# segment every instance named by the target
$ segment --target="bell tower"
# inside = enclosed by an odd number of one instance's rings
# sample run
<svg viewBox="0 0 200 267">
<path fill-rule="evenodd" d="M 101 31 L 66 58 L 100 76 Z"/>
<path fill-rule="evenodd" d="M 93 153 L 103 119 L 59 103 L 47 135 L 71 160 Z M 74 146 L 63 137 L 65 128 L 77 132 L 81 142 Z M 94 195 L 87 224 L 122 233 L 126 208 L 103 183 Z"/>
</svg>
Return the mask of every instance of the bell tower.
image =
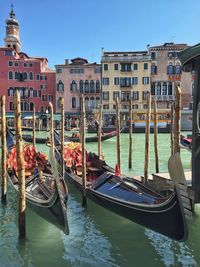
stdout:
<svg viewBox="0 0 200 267">
<path fill-rule="evenodd" d="M 5 46 L 7 47 L 11 47 L 15 49 L 18 53 L 21 51 L 21 44 L 19 36 L 19 24 L 16 18 L 15 19 L 15 14 L 13 10 L 13 5 L 11 5 L 11 7 L 10 18 L 6 20 L 6 36 L 4 40 L 5 40 Z"/>
</svg>

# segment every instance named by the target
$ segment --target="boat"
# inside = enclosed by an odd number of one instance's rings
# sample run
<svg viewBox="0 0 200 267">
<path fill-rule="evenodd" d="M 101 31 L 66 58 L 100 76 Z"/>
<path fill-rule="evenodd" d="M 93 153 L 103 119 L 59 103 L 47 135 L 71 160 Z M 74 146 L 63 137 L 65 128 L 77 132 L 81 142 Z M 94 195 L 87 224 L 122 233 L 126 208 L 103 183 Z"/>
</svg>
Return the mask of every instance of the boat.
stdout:
<svg viewBox="0 0 200 267">
<path fill-rule="evenodd" d="M 80 142 L 79 134 L 78 133 L 74 133 L 70 136 L 66 135 L 65 137 L 65 141 L 78 142 Z M 112 131 L 114 132 L 106 133 L 101 135 L 101 141 L 104 141 L 116 136 L 116 131 Z M 86 138 L 86 142 L 98 142 L 98 135 L 94 135 L 96 136 L 87 136 Z M 42 137 L 36 137 L 36 143 L 45 144 L 48 140 L 48 138 Z M 33 136 L 28 134 L 26 135 L 23 134 L 22 136 L 25 141 L 28 142 L 32 143 L 33 141 Z M 57 134 L 58 135 L 59 135 L 58 131 Z"/>
<path fill-rule="evenodd" d="M 69 233 L 67 218 L 67 207 L 66 207 L 68 196 L 68 189 L 63 177 L 59 176 L 52 164 L 46 158 L 45 154 L 39 152 L 32 146 L 28 144 L 23 146 L 23 151 L 25 167 L 25 181 L 26 199 L 28 206 L 44 219 L 53 224 L 67 234 Z M 12 187 L 18 192 L 17 162 L 16 159 L 15 135 L 7 128 L 6 137 L 8 154 L 7 161 L 7 174 L 11 183 Z"/>
<path fill-rule="evenodd" d="M 87 168 L 86 195 L 87 197 L 99 205 L 138 224 L 162 234 L 170 238 L 179 241 L 187 240 L 187 225 L 185 220 L 185 216 L 179 194 L 177 192 L 177 186 L 168 198 L 164 197 L 150 189 L 137 180 L 123 175 L 119 176 L 113 168 L 108 165 L 95 154 L 88 151 L 86 155 L 87 160 L 86 164 Z M 64 159 L 66 164 L 65 171 L 65 176 L 66 182 L 70 182 L 78 189 L 82 192 L 82 183 L 81 150 L 81 146 L 76 143 L 67 143 L 64 149 Z M 57 138 L 55 149 L 55 154 L 58 164 L 61 164 L 60 144 Z M 54 140 L 56 140 L 56 136 L 54 134 Z"/>
<path fill-rule="evenodd" d="M 191 152 L 192 148 L 192 138 L 188 137 L 183 136 L 185 135 L 180 135 L 180 142 L 182 147 L 185 148 Z"/>
</svg>

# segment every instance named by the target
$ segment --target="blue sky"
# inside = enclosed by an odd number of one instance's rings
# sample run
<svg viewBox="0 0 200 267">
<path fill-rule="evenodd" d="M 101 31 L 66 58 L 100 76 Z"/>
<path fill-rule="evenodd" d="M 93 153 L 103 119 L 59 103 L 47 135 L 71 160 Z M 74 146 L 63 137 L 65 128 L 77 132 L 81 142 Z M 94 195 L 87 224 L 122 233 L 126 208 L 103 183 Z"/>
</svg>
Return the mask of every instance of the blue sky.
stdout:
<svg viewBox="0 0 200 267">
<path fill-rule="evenodd" d="M 51 68 L 56 64 L 62 64 L 66 58 L 82 57 L 86 58 L 91 62 L 95 61 L 100 63 L 101 55 L 101 48 L 104 47 L 105 51 L 131 51 L 146 50 L 148 43 L 152 46 L 162 44 L 166 42 L 185 43 L 189 45 L 193 45 L 200 42 L 200 32 L 199 28 L 200 22 L 200 0 L 194 0 L 190 1 L 186 0 L 32 0 L 2 0 L 0 4 L 0 46 L 4 46 L 5 28 L 5 20 L 8 18 L 11 4 L 13 3 L 16 16 L 20 24 L 20 37 L 22 44 L 22 51 L 27 53 L 30 56 L 43 56 L 48 58 Z"/>
</svg>

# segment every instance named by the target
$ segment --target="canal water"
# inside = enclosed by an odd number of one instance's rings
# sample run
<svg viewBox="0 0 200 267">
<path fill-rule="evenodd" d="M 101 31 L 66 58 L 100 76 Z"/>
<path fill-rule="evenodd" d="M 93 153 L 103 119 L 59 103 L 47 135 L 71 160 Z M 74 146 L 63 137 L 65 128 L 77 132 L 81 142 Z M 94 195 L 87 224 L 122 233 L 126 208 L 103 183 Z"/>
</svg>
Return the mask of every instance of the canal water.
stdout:
<svg viewBox="0 0 200 267">
<path fill-rule="evenodd" d="M 8 202 L 5 208 L 0 203 L 0 267 L 19 267 L 23 266 L 36 267 L 60 267 L 64 266 L 77 267 L 109 267 L 113 266 L 118 267 L 134 267 L 191 266 L 200 266 L 200 255 L 199 251 L 200 245 L 200 205 L 196 205 L 196 214 L 194 219 L 189 223 L 189 237 L 187 241 L 179 243 L 136 224 L 102 208 L 90 201 L 87 202 L 87 208 L 83 209 L 81 205 L 82 195 L 75 189 L 69 185 L 68 217 L 70 232 L 68 236 L 64 234 L 58 229 L 41 218 L 28 208 L 26 214 L 26 226 L 27 236 L 26 240 L 22 242 L 18 240 L 17 210 L 18 202 L 17 195 L 9 185 L 8 190 Z M 129 149 L 128 140 L 128 134 L 121 134 L 121 153 L 123 169 L 122 172 L 131 176 L 143 174 L 144 164 L 144 134 L 133 134 L 133 166 L 132 170 L 128 170 L 128 153 Z M 158 138 L 159 146 L 159 151 L 160 171 L 167 172 L 167 162 L 170 155 L 170 134 L 159 134 Z M 116 137 L 102 143 L 102 147 L 106 162 L 114 167 L 116 163 Z M 185 170 L 190 168 L 191 154 L 185 150 L 181 150 L 181 156 Z M 153 135 L 151 135 L 151 148 L 150 173 L 155 172 L 154 165 Z M 87 144 L 87 148 L 91 151 L 97 152 L 97 143 Z M 48 148 L 43 145 L 37 145 L 38 149 L 44 152 L 48 152 Z M 39 133 L 39 135 L 44 135 L 44 133 Z"/>
</svg>

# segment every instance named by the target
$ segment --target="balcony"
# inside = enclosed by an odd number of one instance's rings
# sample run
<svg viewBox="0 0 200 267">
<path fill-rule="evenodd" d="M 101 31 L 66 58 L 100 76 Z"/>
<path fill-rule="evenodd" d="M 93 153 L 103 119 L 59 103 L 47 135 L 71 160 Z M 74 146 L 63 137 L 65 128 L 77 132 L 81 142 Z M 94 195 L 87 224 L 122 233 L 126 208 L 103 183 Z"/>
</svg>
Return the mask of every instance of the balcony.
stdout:
<svg viewBox="0 0 200 267">
<path fill-rule="evenodd" d="M 148 61 L 150 60 L 150 56 L 146 55 L 129 56 L 122 56 L 118 55 L 120 56 L 103 56 L 102 58 L 102 62 L 133 62 L 144 61 Z"/>
<path fill-rule="evenodd" d="M 152 98 L 153 96 L 156 100 L 161 101 L 171 101 L 175 100 L 175 96 L 173 95 L 152 95 Z"/>
</svg>

